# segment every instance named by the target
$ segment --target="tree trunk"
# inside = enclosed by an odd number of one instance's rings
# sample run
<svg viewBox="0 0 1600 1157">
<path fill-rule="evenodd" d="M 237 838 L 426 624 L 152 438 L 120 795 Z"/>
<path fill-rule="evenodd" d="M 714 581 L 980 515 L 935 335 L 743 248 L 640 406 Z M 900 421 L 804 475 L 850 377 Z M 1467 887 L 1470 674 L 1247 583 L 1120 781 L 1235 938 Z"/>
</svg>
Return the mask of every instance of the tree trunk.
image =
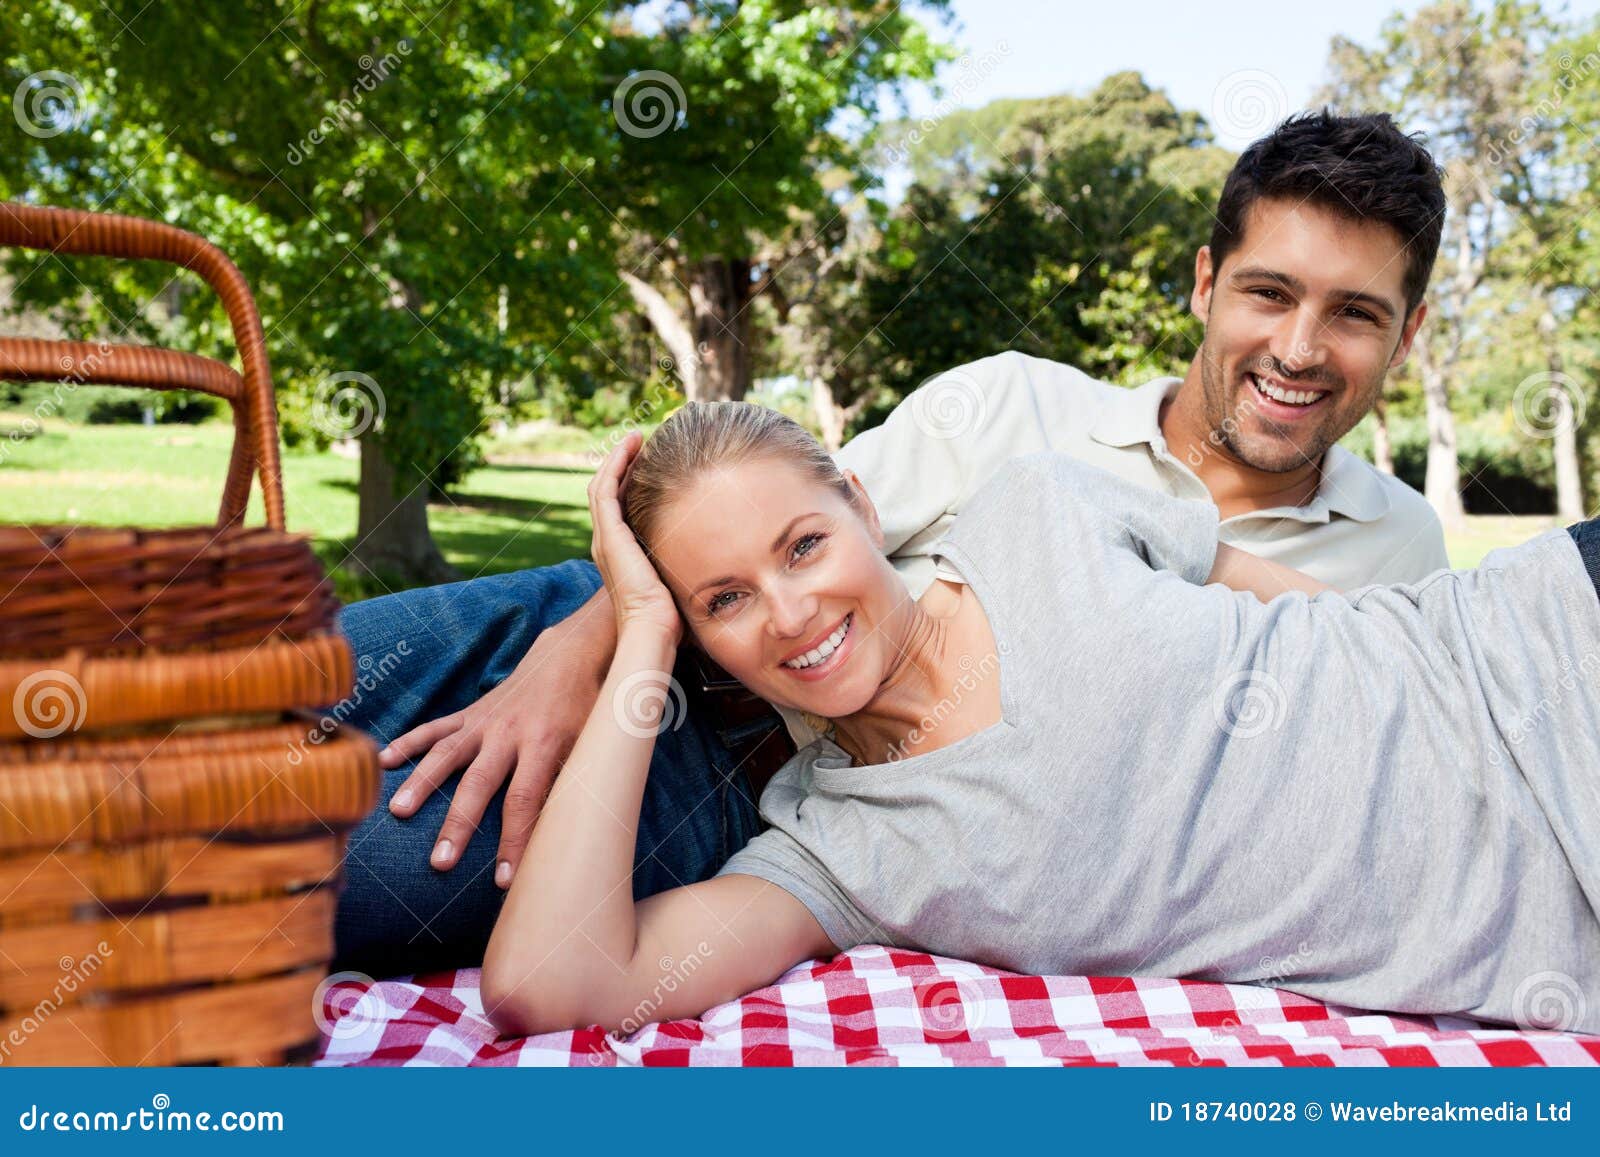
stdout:
<svg viewBox="0 0 1600 1157">
<path fill-rule="evenodd" d="M 1374 406 L 1375 423 L 1373 448 L 1374 452 L 1374 462 L 1377 469 L 1392 476 L 1395 472 L 1392 442 L 1388 425 L 1386 401 L 1380 391 Z"/>
<path fill-rule="evenodd" d="M 689 288 L 694 342 L 700 359 L 702 396 L 708 400 L 742 400 L 749 388 L 751 367 L 749 353 L 750 321 L 748 307 L 751 297 L 751 261 L 745 258 L 709 258 L 696 262 L 692 267 Z"/>
<path fill-rule="evenodd" d="M 1436 511 L 1446 532 L 1460 532 L 1465 526 L 1464 508 L 1460 492 L 1460 474 L 1456 428 L 1450 406 L 1448 382 L 1440 366 L 1426 358 L 1421 366 L 1428 432 L 1428 447 L 1425 483 L 1425 496 Z"/>
<path fill-rule="evenodd" d="M 845 410 L 838 406 L 831 389 L 825 380 L 819 376 L 811 378 L 813 409 L 822 437 L 823 446 L 831 453 L 837 452 L 843 445 L 847 415 Z"/>
<path fill-rule="evenodd" d="M 689 401 L 702 400 L 700 362 L 692 332 L 681 315 L 659 290 L 630 272 L 620 271 L 619 277 L 644 312 L 651 326 L 668 350 L 674 364 L 671 368 L 677 375 L 682 385 L 684 395 Z"/>
<path fill-rule="evenodd" d="M 429 529 L 427 513 L 428 480 L 411 470 L 400 478 L 401 488 L 396 492 L 397 474 L 377 439 L 367 435 L 359 439 L 360 459 L 357 542 L 346 565 L 386 583 L 395 578 L 412 585 L 434 585 L 460 577 L 439 552 Z"/>
<path fill-rule="evenodd" d="M 1546 396 L 1549 400 L 1549 431 L 1553 444 L 1558 519 L 1567 525 L 1585 519 L 1574 407 L 1559 344 L 1559 326 L 1548 302 L 1538 324 L 1545 347 L 1548 376 L 1539 400 L 1518 399 L 1519 404 L 1538 406 Z M 1529 415 L 1538 419 L 1537 428 L 1542 434 L 1545 428 L 1542 415 Z"/>
</svg>

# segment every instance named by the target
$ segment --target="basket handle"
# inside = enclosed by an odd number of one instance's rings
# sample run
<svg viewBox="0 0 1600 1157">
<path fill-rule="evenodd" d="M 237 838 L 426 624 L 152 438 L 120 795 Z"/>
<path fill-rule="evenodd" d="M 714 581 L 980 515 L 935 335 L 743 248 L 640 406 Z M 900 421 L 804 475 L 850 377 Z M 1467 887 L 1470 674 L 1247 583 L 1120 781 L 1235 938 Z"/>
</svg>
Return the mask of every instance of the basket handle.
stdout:
<svg viewBox="0 0 1600 1157">
<path fill-rule="evenodd" d="M 253 474 L 260 473 L 267 526 L 284 530 L 283 498 L 275 405 L 263 330 L 254 300 L 242 273 L 218 247 L 196 235 L 167 224 L 125 216 L 0 201 L 0 244 L 62 253 L 164 261 L 195 272 L 216 292 L 226 309 L 243 369 L 243 375 L 219 361 L 156 347 L 0 337 L 0 380 L 93 382 L 158 389 L 194 389 L 227 400 L 232 408 L 235 438 L 217 524 L 220 529 L 243 524 Z"/>
</svg>

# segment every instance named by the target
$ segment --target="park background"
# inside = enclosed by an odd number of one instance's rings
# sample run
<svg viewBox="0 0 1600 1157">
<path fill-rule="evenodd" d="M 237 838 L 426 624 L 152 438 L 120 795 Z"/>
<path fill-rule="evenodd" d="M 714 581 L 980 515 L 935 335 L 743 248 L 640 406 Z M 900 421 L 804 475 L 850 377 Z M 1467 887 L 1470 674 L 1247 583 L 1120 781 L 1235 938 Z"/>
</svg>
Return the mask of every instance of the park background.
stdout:
<svg viewBox="0 0 1600 1157">
<path fill-rule="evenodd" d="M 1195 250 L 1208 239 L 1217 191 L 1239 150 L 1298 108 L 1389 111 L 1424 138 L 1445 170 L 1449 209 L 1422 336 L 1380 406 L 1344 443 L 1425 492 L 1443 518 L 1454 566 L 1595 509 L 1600 490 L 1595 192 L 1600 164 L 1600 3 L 1345 3 L 1321 12 L 1277 4 L 1123 4 L 750 0 L 687 4 L 517 0 L 252 0 L 182 4 L 125 0 L 6 0 L 0 17 L 0 198 L 117 212 L 174 222 L 222 245 L 258 293 L 278 395 L 289 528 L 310 533 L 345 599 L 586 555 L 588 474 L 628 428 L 650 429 L 686 398 L 750 398 L 785 410 L 836 447 L 937 372 L 1008 348 L 1057 359 L 1124 386 L 1185 370 L 1203 330 L 1187 311 Z M 66 384 L 0 384 L 0 521 L 165 525 L 213 520 L 234 427 L 209 397 Z M 161 266 L 12 252 L 0 264 L 0 332 L 155 343 L 231 359 L 226 319 L 199 280 Z"/>
</svg>

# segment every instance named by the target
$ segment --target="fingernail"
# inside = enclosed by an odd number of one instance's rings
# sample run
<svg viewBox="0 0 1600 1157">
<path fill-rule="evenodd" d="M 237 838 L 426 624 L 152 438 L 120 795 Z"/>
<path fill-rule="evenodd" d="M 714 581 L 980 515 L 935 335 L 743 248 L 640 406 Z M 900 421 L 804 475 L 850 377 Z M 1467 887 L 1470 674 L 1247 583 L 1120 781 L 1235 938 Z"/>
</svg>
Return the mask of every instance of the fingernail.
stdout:
<svg viewBox="0 0 1600 1157">
<path fill-rule="evenodd" d="M 379 758 L 387 758 L 391 752 L 391 747 L 386 745 L 378 753 Z"/>
<path fill-rule="evenodd" d="M 453 849 L 452 842 L 448 839 L 442 839 L 436 844 L 432 856 L 433 862 L 440 865 L 447 864 L 450 860 Z"/>
<path fill-rule="evenodd" d="M 497 865 L 495 873 L 495 881 L 497 885 L 503 888 L 508 886 L 512 877 L 512 869 L 509 861 L 501 860 Z"/>
<path fill-rule="evenodd" d="M 391 807 L 410 808 L 413 802 L 413 796 L 408 790 L 400 790 L 392 798 Z"/>
</svg>

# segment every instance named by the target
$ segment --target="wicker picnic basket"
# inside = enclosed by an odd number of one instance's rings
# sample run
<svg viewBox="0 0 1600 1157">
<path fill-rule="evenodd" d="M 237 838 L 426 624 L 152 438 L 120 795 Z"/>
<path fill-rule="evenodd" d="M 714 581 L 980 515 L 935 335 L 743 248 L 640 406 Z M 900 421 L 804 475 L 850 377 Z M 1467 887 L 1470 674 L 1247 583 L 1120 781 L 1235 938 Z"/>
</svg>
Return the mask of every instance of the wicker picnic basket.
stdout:
<svg viewBox="0 0 1600 1157">
<path fill-rule="evenodd" d="M 0 379 L 201 390 L 231 403 L 236 436 L 216 526 L 169 529 L 0 526 L 0 1065 L 271 1063 L 293 1058 L 317 1038 L 318 1004 L 332 949 L 334 899 L 349 829 L 375 805 L 380 772 L 370 738 L 337 722 L 355 680 L 351 651 L 336 625 L 337 598 L 306 537 L 285 532 L 274 401 L 260 319 L 245 280 L 219 248 L 178 228 L 126 217 L 0 203 L 0 244 L 67 254 L 160 260 L 198 273 L 224 302 L 243 369 L 163 348 L 0 337 Z M 261 480 L 266 527 L 243 527 L 253 476 Z"/>
</svg>

